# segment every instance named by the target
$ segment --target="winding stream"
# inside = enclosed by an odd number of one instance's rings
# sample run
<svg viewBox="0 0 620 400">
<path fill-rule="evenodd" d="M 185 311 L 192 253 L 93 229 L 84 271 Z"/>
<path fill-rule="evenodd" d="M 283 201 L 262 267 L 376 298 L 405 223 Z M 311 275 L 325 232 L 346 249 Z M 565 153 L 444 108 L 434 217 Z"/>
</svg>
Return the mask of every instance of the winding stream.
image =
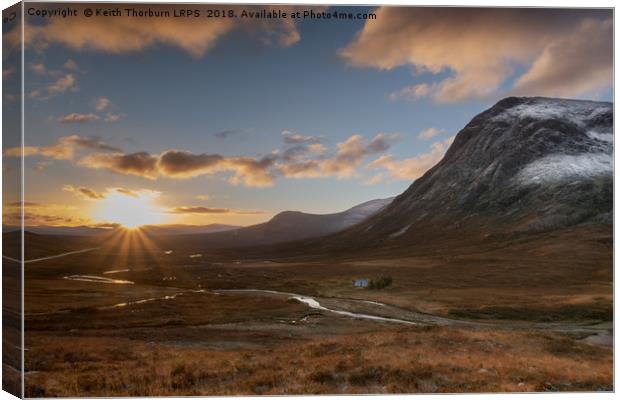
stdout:
<svg viewBox="0 0 620 400">
<path fill-rule="evenodd" d="M 543 330 L 568 333 L 580 333 L 593 336 L 598 336 L 596 340 L 603 339 L 607 340 L 613 333 L 613 327 L 607 323 L 590 324 L 586 323 L 554 322 L 535 322 L 513 321 L 491 322 L 460 320 L 418 312 L 379 302 L 361 299 L 341 298 L 325 298 L 331 302 L 363 303 L 381 309 L 380 313 L 390 312 L 407 319 L 344 310 L 339 307 L 322 304 L 320 299 L 302 294 L 264 289 L 223 289 L 210 291 L 203 289 L 186 289 L 175 293 L 96 307 L 96 310 L 109 310 L 158 301 L 166 301 L 173 300 L 186 293 L 209 293 L 217 295 L 225 294 L 250 295 L 267 295 L 296 300 L 312 309 L 356 319 L 363 319 L 412 326 L 426 326 L 430 325 L 443 326 L 490 328 L 496 328 L 512 330 Z M 133 284 L 134 282 L 84 275 L 71 275 L 62 278 L 67 279 L 85 281 L 102 284 Z M 67 309 L 51 312 L 26 314 L 32 316 L 58 314 L 76 311 Z"/>
<path fill-rule="evenodd" d="M 322 306 L 315 298 L 308 296 L 292 293 L 282 292 L 269 290 L 249 289 L 231 289 L 229 290 L 216 290 L 215 293 L 241 293 L 245 292 L 264 293 L 285 296 L 291 299 L 294 299 L 304 304 L 313 309 L 325 311 L 353 318 L 366 319 L 403 324 L 410 325 L 419 325 L 419 323 L 396 318 L 383 317 L 369 314 L 351 312 L 347 311 L 332 309 Z"/>
<path fill-rule="evenodd" d="M 429 325 L 496 328 L 512 330 L 543 330 L 567 333 L 577 332 L 595 336 L 606 337 L 612 334 L 612 326 L 607 323 L 590 324 L 584 323 L 552 322 L 525 322 L 521 321 L 487 322 L 470 321 L 454 319 L 402 309 L 398 307 L 379 302 L 359 299 L 333 299 L 337 300 L 343 300 L 369 304 L 380 307 L 384 310 L 389 310 L 406 313 L 410 320 L 347 311 L 325 307 L 315 298 L 294 293 L 256 289 L 228 289 L 213 291 L 217 293 L 234 293 L 239 294 L 246 293 L 267 294 L 287 297 L 302 302 L 311 308 L 353 318 L 364 319 L 408 325 Z"/>
<path fill-rule="evenodd" d="M 63 277 L 63 279 L 76 281 L 89 282 L 97 283 L 116 284 L 134 284 L 134 282 L 128 280 L 114 279 L 97 276 L 91 275 L 71 275 Z"/>
</svg>

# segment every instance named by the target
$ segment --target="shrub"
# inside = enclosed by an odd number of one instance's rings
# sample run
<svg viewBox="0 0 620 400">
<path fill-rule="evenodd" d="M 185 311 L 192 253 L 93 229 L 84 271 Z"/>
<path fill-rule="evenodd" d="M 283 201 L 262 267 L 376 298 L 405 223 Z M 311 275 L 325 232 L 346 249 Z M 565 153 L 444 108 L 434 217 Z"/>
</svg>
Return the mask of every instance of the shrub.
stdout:
<svg viewBox="0 0 620 400">
<path fill-rule="evenodd" d="M 382 289 L 386 287 L 391 286 L 392 282 L 392 277 L 390 276 L 380 276 L 380 277 L 372 279 L 369 281 L 368 288 L 371 289 L 375 290 Z"/>
</svg>

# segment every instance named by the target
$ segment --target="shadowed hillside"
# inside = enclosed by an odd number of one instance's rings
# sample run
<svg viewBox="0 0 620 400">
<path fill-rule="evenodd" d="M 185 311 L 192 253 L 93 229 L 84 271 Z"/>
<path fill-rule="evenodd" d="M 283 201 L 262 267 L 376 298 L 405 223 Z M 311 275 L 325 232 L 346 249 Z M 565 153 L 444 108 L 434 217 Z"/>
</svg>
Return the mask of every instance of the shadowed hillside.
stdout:
<svg viewBox="0 0 620 400">
<path fill-rule="evenodd" d="M 595 225 L 611 235 L 613 200 L 613 110 L 612 103 L 542 98 L 507 98 L 477 116 L 459 132 L 443 159 L 416 181 L 387 207 L 367 220 L 341 233 L 307 243 L 298 243 L 297 251 L 306 246 L 329 251 L 342 251 L 355 248 L 395 248 L 414 251 L 420 246 L 445 242 L 452 245 L 481 243 L 491 239 L 502 240 Z"/>
</svg>

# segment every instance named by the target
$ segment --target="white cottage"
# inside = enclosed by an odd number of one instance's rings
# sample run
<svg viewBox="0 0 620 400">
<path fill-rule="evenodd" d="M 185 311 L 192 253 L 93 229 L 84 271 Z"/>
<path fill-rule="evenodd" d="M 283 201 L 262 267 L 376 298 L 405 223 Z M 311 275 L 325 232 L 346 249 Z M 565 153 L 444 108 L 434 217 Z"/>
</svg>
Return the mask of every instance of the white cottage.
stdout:
<svg viewBox="0 0 620 400">
<path fill-rule="evenodd" d="M 356 288 L 357 287 L 363 288 L 367 287 L 369 283 L 368 279 L 364 278 L 362 279 L 358 279 L 354 280 L 354 284 Z"/>
</svg>

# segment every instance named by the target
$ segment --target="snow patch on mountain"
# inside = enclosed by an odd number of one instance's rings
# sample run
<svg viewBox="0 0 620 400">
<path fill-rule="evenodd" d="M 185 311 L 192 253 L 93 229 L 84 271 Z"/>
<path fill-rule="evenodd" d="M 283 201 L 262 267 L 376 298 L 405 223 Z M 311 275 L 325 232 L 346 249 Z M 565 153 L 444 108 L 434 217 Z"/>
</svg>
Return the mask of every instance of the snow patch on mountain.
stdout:
<svg viewBox="0 0 620 400">
<path fill-rule="evenodd" d="M 589 178 L 613 174 L 613 158 L 612 154 L 606 153 L 585 153 L 578 155 L 563 155 L 559 154 L 546 156 L 529 164 L 519 172 L 516 178 L 522 184 L 528 185 L 532 184 L 553 183 L 572 178 Z"/>
<path fill-rule="evenodd" d="M 592 139 L 604 142 L 613 143 L 613 133 L 605 133 L 592 130 L 591 130 L 586 133 L 588 137 L 592 138 Z"/>
<path fill-rule="evenodd" d="M 588 121 L 596 117 L 609 111 L 612 106 L 601 106 L 601 104 L 596 102 L 568 100 L 548 99 L 538 99 L 537 101 L 525 103 L 505 110 L 493 118 L 494 121 L 509 121 L 516 118 L 521 119 L 532 119 L 543 120 L 554 119 L 567 120 L 581 127 L 586 126 Z"/>
<path fill-rule="evenodd" d="M 363 203 L 348 210 L 343 213 L 342 227 L 345 228 L 349 227 L 361 222 L 367 218 L 383 209 L 393 201 L 394 197 L 389 197 L 391 198 L 373 200 Z"/>
</svg>

